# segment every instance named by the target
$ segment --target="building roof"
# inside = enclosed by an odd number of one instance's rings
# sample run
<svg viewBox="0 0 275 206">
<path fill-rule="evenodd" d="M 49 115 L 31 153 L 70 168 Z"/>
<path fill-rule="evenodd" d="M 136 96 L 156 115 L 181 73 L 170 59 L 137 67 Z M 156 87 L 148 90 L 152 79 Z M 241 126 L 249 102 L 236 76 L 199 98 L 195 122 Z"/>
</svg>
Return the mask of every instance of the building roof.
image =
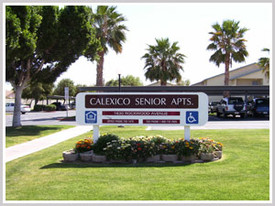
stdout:
<svg viewBox="0 0 275 206">
<path fill-rule="evenodd" d="M 256 69 L 252 70 L 243 74 L 234 76 L 235 77 L 231 77 L 230 80 L 238 79 L 238 78 L 249 75 L 250 74 L 263 70 L 261 69 Z"/>
<path fill-rule="evenodd" d="M 225 74 L 223 71 L 223 73 L 207 78 L 201 81 L 191 85 L 191 86 L 194 85 L 199 84 L 210 79 L 220 76 L 224 75 Z M 251 64 L 240 67 L 236 69 L 231 70 L 228 72 L 232 73 L 232 72 L 240 70 L 252 65 L 256 64 L 258 63 L 251 63 Z M 240 75 L 237 77 L 231 77 L 234 78 L 235 79 L 241 76 L 245 76 L 249 74 L 254 73 L 258 71 L 262 69 L 257 69 L 257 71 L 256 70 L 255 68 L 255 70 L 245 74 Z M 229 79 L 232 80 L 231 78 Z"/>
<path fill-rule="evenodd" d="M 160 81 L 156 81 L 158 82 L 155 82 L 151 84 L 147 85 L 148 86 L 161 86 L 161 85 Z M 167 85 L 165 86 L 177 86 L 177 85 L 167 82 Z"/>
<path fill-rule="evenodd" d="M 15 98 L 15 95 L 13 91 L 12 90 L 10 91 L 6 90 L 6 97 L 7 99 L 11 99 Z"/>
</svg>

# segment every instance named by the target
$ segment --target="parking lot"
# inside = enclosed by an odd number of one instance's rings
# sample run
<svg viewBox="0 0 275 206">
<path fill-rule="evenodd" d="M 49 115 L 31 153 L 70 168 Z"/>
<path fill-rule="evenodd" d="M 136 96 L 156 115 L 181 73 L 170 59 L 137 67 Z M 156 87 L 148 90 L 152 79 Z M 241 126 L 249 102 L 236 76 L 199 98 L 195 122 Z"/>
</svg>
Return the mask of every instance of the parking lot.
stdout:
<svg viewBox="0 0 275 206">
<path fill-rule="evenodd" d="M 21 124 L 24 125 L 76 125 L 75 121 L 60 121 L 67 117 L 67 111 L 54 111 L 52 112 L 30 112 L 23 115 L 21 115 Z M 12 120 L 13 116 L 12 113 L 6 113 L 6 126 L 12 126 Z M 68 113 L 68 117 L 76 116 L 75 115 L 75 110 L 69 110 Z"/>
<path fill-rule="evenodd" d="M 203 126 L 192 126 L 191 129 L 266 129 L 270 128 L 269 125 L 269 117 L 252 117 L 242 118 L 238 117 L 232 118 L 234 117 L 228 117 L 224 118 L 222 117 L 218 117 L 214 115 L 210 115 L 207 123 Z M 65 121 L 67 116 L 70 117 L 75 117 L 75 110 L 68 110 L 68 116 L 66 111 L 42 112 L 31 112 L 21 115 L 21 121 L 22 125 L 76 125 L 76 122 L 71 119 Z M 12 126 L 12 117 L 13 119 L 12 113 L 6 113 L 6 121 L 5 126 Z M 153 126 L 148 129 L 169 129 L 167 128 L 174 129 L 184 129 L 180 126 L 164 127 L 157 127 Z"/>
</svg>

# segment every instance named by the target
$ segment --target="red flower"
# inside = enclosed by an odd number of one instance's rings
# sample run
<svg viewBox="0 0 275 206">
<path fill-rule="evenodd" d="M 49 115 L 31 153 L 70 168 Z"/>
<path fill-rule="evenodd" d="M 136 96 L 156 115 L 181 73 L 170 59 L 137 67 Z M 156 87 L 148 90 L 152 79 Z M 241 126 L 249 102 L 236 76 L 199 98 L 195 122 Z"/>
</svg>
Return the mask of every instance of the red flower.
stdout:
<svg viewBox="0 0 275 206">
<path fill-rule="evenodd" d="M 137 143 L 138 148 L 141 144 L 139 143 Z"/>
<path fill-rule="evenodd" d="M 140 151 L 143 149 L 140 147 L 137 148 L 139 152 Z"/>
</svg>

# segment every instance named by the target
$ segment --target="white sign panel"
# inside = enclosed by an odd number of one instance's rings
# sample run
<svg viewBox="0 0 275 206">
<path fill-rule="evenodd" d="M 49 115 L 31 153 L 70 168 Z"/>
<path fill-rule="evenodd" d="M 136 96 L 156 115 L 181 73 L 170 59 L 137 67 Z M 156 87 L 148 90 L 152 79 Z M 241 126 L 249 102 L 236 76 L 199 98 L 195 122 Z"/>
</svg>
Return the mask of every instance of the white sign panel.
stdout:
<svg viewBox="0 0 275 206">
<path fill-rule="evenodd" d="M 147 125 L 145 126 L 154 125 L 185 126 L 200 126 L 205 124 L 208 120 L 208 96 L 204 93 L 79 93 L 76 97 L 76 123 L 83 125 Z"/>
<path fill-rule="evenodd" d="M 64 87 L 64 91 L 65 101 L 68 102 L 69 100 L 69 87 Z"/>
</svg>

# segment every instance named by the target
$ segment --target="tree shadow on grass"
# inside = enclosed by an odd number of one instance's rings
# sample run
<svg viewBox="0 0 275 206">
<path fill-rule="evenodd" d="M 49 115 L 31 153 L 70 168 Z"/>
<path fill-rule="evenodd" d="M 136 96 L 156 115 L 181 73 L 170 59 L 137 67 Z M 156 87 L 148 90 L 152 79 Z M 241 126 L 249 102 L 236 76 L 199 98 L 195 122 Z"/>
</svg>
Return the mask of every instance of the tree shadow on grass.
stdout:
<svg viewBox="0 0 275 206">
<path fill-rule="evenodd" d="M 42 126 L 24 126 L 20 127 L 15 127 L 17 128 L 11 127 L 6 127 L 6 134 L 10 137 L 27 136 L 35 136 L 40 134 L 41 132 L 49 130 L 53 130 L 59 131 L 61 128 L 57 126 L 56 127 L 50 126 L 52 127 Z"/>
<path fill-rule="evenodd" d="M 122 168 L 144 167 L 184 167 L 189 166 L 196 163 L 168 163 L 170 162 L 163 163 L 135 163 L 137 164 L 129 163 L 86 163 L 79 161 L 72 163 L 63 162 L 57 163 L 53 163 L 42 167 L 39 169 L 53 169 L 58 168 L 62 169 L 69 168 L 101 168 L 105 167 Z"/>
</svg>

